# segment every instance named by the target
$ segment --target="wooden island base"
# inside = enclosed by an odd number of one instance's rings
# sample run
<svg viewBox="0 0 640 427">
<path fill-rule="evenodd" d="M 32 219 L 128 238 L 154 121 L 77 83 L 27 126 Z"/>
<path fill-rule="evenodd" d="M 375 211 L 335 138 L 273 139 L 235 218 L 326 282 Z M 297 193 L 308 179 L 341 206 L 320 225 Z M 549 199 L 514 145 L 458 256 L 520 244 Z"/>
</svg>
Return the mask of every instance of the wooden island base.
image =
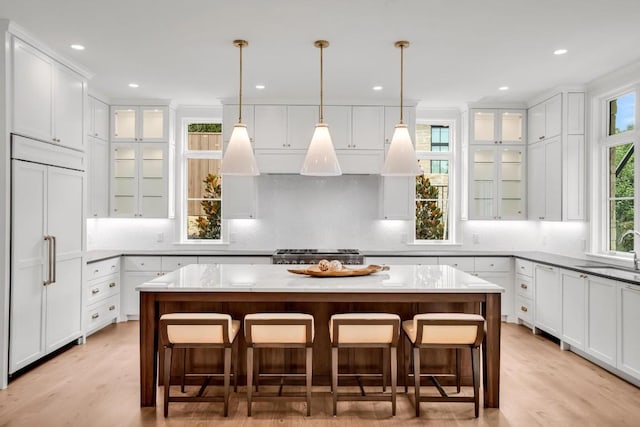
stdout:
<svg viewBox="0 0 640 427">
<path fill-rule="evenodd" d="M 228 313 L 235 319 L 242 320 L 246 314 L 258 312 L 297 312 L 313 314 L 315 322 L 315 336 L 313 350 L 313 385 L 329 385 L 331 351 L 328 327 L 330 315 L 338 313 L 365 312 L 381 312 L 396 313 L 404 320 L 411 319 L 414 314 L 429 312 L 461 312 L 482 314 L 487 321 L 487 332 L 483 348 L 483 375 L 484 407 L 499 407 L 500 335 L 500 293 L 370 293 L 242 292 L 225 293 L 211 292 L 182 292 L 145 290 L 141 292 L 140 309 L 140 330 L 141 406 L 156 406 L 156 379 L 159 374 L 158 383 L 163 384 L 164 380 L 157 369 L 157 362 L 163 363 L 163 352 L 158 353 L 158 321 L 161 314 L 176 312 L 213 312 Z M 341 372 L 380 373 L 382 353 L 376 349 L 341 350 L 340 358 Z M 302 371 L 304 364 L 303 353 L 290 350 L 283 354 L 284 350 L 272 349 L 260 351 L 260 373 L 274 373 L 282 370 L 282 361 L 287 372 Z M 187 372 L 219 372 L 220 354 L 214 351 L 191 351 L 185 356 Z M 431 351 L 423 357 L 422 371 L 432 373 L 449 373 L 455 371 L 455 352 L 451 350 Z M 244 384 L 244 374 L 246 370 L 246 346 L 242 330 L 239 335 L 239 372 L 240 384 Z M 462 360 L 463 384 L 471 384 L 470 355 L 463 351 Z M 179 384 L 178 372 L 182 369 L 183 355 L 177 352 L 174 362 L 171 384 Z M 404 384 L 404 362 L 401 339 L 398 355 L 398 366 L 399 384 Z M 450 384 L 451 378 L 444 377 L 441 383 Z"/>
</svg>

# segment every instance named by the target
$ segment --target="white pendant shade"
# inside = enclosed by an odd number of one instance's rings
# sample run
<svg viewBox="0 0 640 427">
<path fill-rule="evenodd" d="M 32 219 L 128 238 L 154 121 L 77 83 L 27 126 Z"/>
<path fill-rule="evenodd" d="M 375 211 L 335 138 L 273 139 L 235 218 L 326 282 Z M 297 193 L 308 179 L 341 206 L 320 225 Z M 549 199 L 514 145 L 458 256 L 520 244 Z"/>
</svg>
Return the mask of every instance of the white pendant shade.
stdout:
<svg viewBox="0 0 640 427">
<path fill-rule="evenodd" d="M 301 171 L 301 175 L 320 176 L 337 176 L 342 174 L 341 170 L 334 148 L 329 131 L 328 124 L 320 123 L 316 125 L 312 139 L 307 151 L 306 156 Z"/>
<path fill-rule="evenodd" d="M 414 176 L 421 175 L 423 172 L 419 166 L 414 148 L 413 147 L 410 135 L 406 124 L 397 124 L 395 128 L 391 143 L 389 148 L 381 174 L 384 176 Z"/>
<path fill-rule="evenodd" d="M 228 146 L 222 161 L 221 175 L 234 175 L 255 176 L 259 175 L 259 171 L 245 124 L 239 123 L 234 126 Z"/>
</svg>

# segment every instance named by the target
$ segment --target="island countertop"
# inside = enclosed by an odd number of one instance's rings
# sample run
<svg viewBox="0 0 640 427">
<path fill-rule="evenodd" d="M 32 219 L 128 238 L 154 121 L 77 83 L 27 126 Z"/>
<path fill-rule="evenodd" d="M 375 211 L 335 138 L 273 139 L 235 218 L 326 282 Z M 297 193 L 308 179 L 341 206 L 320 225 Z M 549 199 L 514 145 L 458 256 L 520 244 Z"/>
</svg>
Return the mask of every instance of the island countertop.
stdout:
<svg viewBox="0 0 640 427">
<path fill-rule="evenodd" d="M 305 267 L 300 265 L 216 264 L 191 264 L 142 284 L 135 288 L 140 291 L 195 292 L 307 292 L 311 293 L 326 292 L 351 293 L 355 292 L 380 293 L 503 293 L 504 288 L 470 274 L 461 271 L 447 265 L 391 265 L 388 271 L 384 271 L 365 276 L 347 277 L 314 277 L 290 273 L 288 269 L 300 269 Z"/>
</svg>

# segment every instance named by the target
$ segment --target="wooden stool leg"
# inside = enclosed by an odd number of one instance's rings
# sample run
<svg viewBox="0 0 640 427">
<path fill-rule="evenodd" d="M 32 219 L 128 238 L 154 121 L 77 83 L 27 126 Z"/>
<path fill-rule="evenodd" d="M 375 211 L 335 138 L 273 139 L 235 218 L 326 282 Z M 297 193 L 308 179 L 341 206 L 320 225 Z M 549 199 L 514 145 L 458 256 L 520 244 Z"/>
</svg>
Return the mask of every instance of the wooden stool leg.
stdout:
<svg viewBox="0 0 640 427">
<path fill-rule="evenodd" d="M 382 378 L 382 392 L 386 392 L 387 377 L 388 373 L 389 363 L 389 349 L 387 348 L 382 348 L 383 361 Z"/>
<path fill-rule="evenodd" d="M 185 391 L 185 383 L 186 363 L 186 357 L 188 349 L 184 347 L 183 351 L 182 366 L 181 385 L 181 392 L 184 393 Z"/>
<path fill-rule="evenodd" d="M 332 347 L 332 354 L 331 358 L 332 366 L 331 372 L 332 378 L 332 387 L 333 393 L 332 391 L 333 405 L 333 415 L 337 417 L 337 404 L 338 382 L 338 347 Z"/>
<path fill-rule="evenodd" d="M 251 416 L 252 401 L 253 381 L 254 351 L 253 347 L 249 346 L 247 348 L 247 370 L 246 374 L 247 390 L 246 389 L 247 395 L 247 416 Z"/>
<path fill-rule="evenodd" d="M 311 416 L 311 409 L 312 375 L 312 347 L 306 347 L 306 365 L 305 369 L 306 373 L 306 390 L 307 412 L 307 416 Z"/>
<path fill-rule="evenodd" d="M 230 386 L 231 364 L 231 353 L 232 351 L 230 347 L 224 348 L 224 417 L 228 416 L 229 397 L 230 391 Z"/>
<path fill-rule="evenodd" d="M 170 385 L 170 379 L 172 360 L 172 347 L 165 347 L 164 372 L 164 417 L 168 416 L 169 393 Z"/>
<path fill-rule="evenodd" d="M 238 377 L 238 339 L 235 339 L 232 345 L 233 361 L 233 368 L 234 388 L 234 392 L 237 393 Z"/>
<path fill-rule="evenodd" d="M 407 335 L 405 333 L 404 338 L 403 352 L 404 360 L 404 385 L 405 393 L 408 393 L 409 377 L 411 366 L 411 343 Z"/>
<path fill-rule="evenodd" d="M 258 392 L 259 390 L 260 369 L 259 358 L 259 352 L 257 348 L 256 347 L 253 361 L 254 365 L 253 364 L 254 373 L 255 391 Z"/>
<path fill-rule="evenodd" d="M 475 417 L 477 418 L 479 415 L 479 391 L 480 375 L 479 358 L 480 360 L 479 352 L 479 348 L 475 347 L 471 347 L 472 365 L 472 375 L 473 379 L 474 393 Z"/>
<path fill-rule="evenodd" d="M 456 385 L 457 393 L 460 393 L 461 389 L 461 349 L 457 349 L 455 350 L 456 354 Z"/>
<path fill-rule="evenodd" d="M 390 347 L 391 379 L 391 390 L 392 412 L 392 416 L 396 416 L 396 400 L 397 378 L 397 347 Z"/>
<path fill-rule="evenodd" d="M 414 347 L 413 350 L 414 383 L 415 391 L 414 390 L 415 396 L 415 403 L 416 417 L 420 417 L 420 350 L 418 347 Z"/>
</svg>

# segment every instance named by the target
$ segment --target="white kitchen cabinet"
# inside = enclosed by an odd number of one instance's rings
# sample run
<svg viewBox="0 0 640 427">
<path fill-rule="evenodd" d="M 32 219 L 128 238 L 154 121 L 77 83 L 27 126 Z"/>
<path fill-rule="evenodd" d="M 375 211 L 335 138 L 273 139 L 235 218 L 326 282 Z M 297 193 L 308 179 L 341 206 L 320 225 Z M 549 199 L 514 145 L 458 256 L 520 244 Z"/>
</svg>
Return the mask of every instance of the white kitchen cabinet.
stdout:
<svg viewBox="0 0 640 427">
<path fill-rule="evenodd" d="M 438 257 L 438 264 L 443 265 L 447 265 L 472 274 L 475 270 L 475 263 L 473 257 Z"/>
<path fill-rule="evenodd" d="M 198 264 L 198 256 L 162 256 L 161 259 L 162 266 L 162 270 L 163 274 L 165 274 L 176 270 L 190 264 Z"/>
<path fill-rule="evenodd" d="M 528 132 L 528 142 L 532 143 L 552 138 L 560 135 L 562 131 L 562 94 L 558 94 L 545 101 L 530 108 L 528 112 L 528 119 L 529 123 Z"/>
<path fill-rule="evenodd" d="M 328 124 L 333 144 L 339 157 L 341 150 L 350 150 L 359 148 L 351 142 L 352 140 L 351 136 L 352 130 L 352 108 L 349 106 L 324 106 L 324 122 Z M 341 160 L 340 164 L 344 174 L 343 162 Z"/>
<path fill-rule="evenodd" d="M 254 132 L 255 142 L 254 146 L 256 150 L 269 149 L 288 149 L 287 133 L 287 106 L 283 105 L 254 105 Z M 305 146 L 301 148 L 306 148 L 306 144 Z"/>
<path fill-rule="evenodd" d="M 581 350 L 585 350 L 586 332 L 585 328 L 586 322 L 587 281 L 588 277 L 586 274 L 568 270 L 560 270 L 560 277 L 562 288 L 562 335 L 561 339 L 562 343 L 561 347 L 564 348 L 564 343 L 568 344 L 572 347 Z"/>
<path fill-rule="evenodd" d="M 618 301 L 619 311 L 618 316 L 619 320 L 618 341 L 618 353 L 617 368 L 639 380 L 640 380 L 640 335 L 638 332 L 638 325 L 640 325 L 640 286 L 621 283 L 619 286 Z"/>
<path fill-rule="evenodd" d="M 169 107 L 160 105 L 152 106 L 135 106 L 131 105 L 123 106 L 111 106 L 111 142 L 165 142 L 170 139 L 169 130 Z"/>
<path fill-rule="evenodd" d="M 9 372 L 13 373 L 81 336 L 82 283 L 83 213 L 84 175 L 82 171 L 25 161 L 30 159 L 18 152 L 22 148 L 15 142 L 22 139 L 14 137 L 12 169 L 12 192 L 22 196 L 13 198 L 11 209 L 12 213 L 11 238 L 11 290 Z M 63 151 L 55 151 L 50 160 L 55 160 L 56 155 L 64 156 Z M 32 142 L 33 147 L 46 144 Z"/>
<path fill-rule="evenodd" d="M 198 256 L 198 263 L 201 264 L 272 264 L 271 256 L 237 256 Z"/>
<path fill-rule="evenodd" d="M 534 265 L 531 261 L 518 258 L 515 261 L 515 305 L 514 309 L 516 320 L 519 324 L 521 319 L 529 326 L 533 327 L 533 323 L 534 305 L 533 301 L 534 295 L 534 282 L 533 278 L 534 272 Z"/>
<path fill-rule="evenodd" d="M 415 215 L 415 177 L 380 177 L 381 183 L 380 201 L 381 207 L 381 217 L 384 219 L 401 219 L 406 220 L 413 219 Z"/>
<path fill-rule="evenodd" d="M 395 126 L 400 122 L 400 106 L 384 106 L 384 138 L 385 146 L 388 146 L 391 142 L 395 130 Z M 407 125 L 414 144 L 415 145 L 416 112 L 416 107 L 403 107 L 403 122 Z"/>
<path fill-rule="evenodd" d="M 514 302 L 515 298 L 514 291 L 513 268 L 513 262 L 511 257 L 475 257 L 474 262 L 474 275 L 504 288 L 505 292 L 501 294 L 501 312 L 503 320 L 511 322 L 515 322 L 514 311 Z"/>
<path fill-rule="evenodd" d="M 352 131 L 351 148 L 361 149 L 384 150 L 384 107 L 380 106 L 352 106 Z"/>
<path fill-rule="evenodd" d="M 587 333 L 586 352 L 611 366 L 616 366 L 617 322 L 617 302 L 618 298 L 617 289 L 617 283 L 607 279 L 590 276 L 588 280 L 587 311 Z"/>
<path fill-rule="evenodd" d="M 375 256 L 366 256 L 365 264 L 382 265 L 438 265 L 438 257 L 415 257 L 411 256 L 411 257 Z"/>
<path fill-rule="evenodd" d="M 319 106 L 287 106 L 287 107 L 287 134 L 286 139 L 283 143 L 287 149 L 295 149 L 306 150 L 311 142 L 315 127 L 319 120 Z"/>
<path fill-rule="evenodd" d="M 84 112 L 86 88 L 86 79 L 43 53 L 17 38 L 13 38 L 12 101 L 13 132 L 22 135 L 27 136 L 78 150 L 84 150 Z"/>
<path fill-rule="evenodd" d="M 109 136 L 109 106 L 95 97 L 89 96 L 88 99 L 88 130 L 87 132 L 88 136 L 103 140 L 108 142 Z"/>
<path fill-rule="evenodd" d="M 112 179 L 111 188 L 111 217 L 131 217 L 164 218 L 168 217 L 168 191 L 169 143 L 120 143 L 111 143 L 111 175 Z"/>
<path fill-rule="evenodd" d="M 547 221 L 552 220 L 561 221 L 562 215 L 562 145 L 560 136 L 529 145 L 528 179 L 529 211 L 529 219 Z"/>
<path fill-rule="evenodd" d="M 525 146 L 511 146 L 507 147 L 501 146 L 478 145 L 470 148 L 469 152 L 471 167 L 470 175 L 469 212 L 470 219 L 522 219 L 526 217 L 525 204 Z"/>
<path fill-rule="evenodd" d="M 222 215 L 224 219 L 252 219 L 257 217 L 257 203 L 256 180 L 254 176 L 238 176 L 226 175 L 222 181 Z"/>
<path fill-rule="evenodd" d="M 124 267 L 123 280 L 121 294 L 121 311 L 122 315 L 125 319 L 139 316 L 139 292 L 134 288 L 141 284 L 162 275 L 162 257 L 156 256 L 128 256 L 124 258 Z"/>
<path fill-rule="evenodd" d="M 503 144 L 520 144 L 524 143 L 524 132 L 526 128 L 525 111 L 513 109 L 471 109 L 471 121 L 470 142 L 473 144 L 494 144 L 498 145 Z"/>
<path fill-rule="evenodd" d="M 562 288 L 558 271 L 556 267 L 540 264 L 534 264 L 534 305 L 535 309 L 534 322 L 535 327 L 544 331 L 560 339 L 562 332 Z"/>
<path fill-rule="evenodd" d="M 225 147 L 229 141 L 233 130 L 234 125 L 238 123 L 238 114 L 239 112 L 238 105 L 228 104 L 223 105 L 223 125 L 222 130 L 223 136 L 223 140 Z M 254 142 L 254 105 L 250 105 L 242 104 L 242 123 L 246 125 L 248 134 L 251 142 Z"/>
<path fill-rule="evenodd" d="M 565 153 L 563 153 L 563 171 L 566 178 L 563 181 L 564 185 L 563 190 L 563 219 L 570 220 L 583 220 L 586 216 L 585 212 L 586 206 L 586 152 L 585 139 L 584 135 L 568 135 L 565 146 Z"/>
<path fill-rule="evenodd" d="M 89 335 L 118 320 L 120 313 L 120 257 L 112 258 L 88 263 L 85 270 L 87 279 L 83 294 L 83 330 L 85 335 Z"/>
<path fill-rule="evenodd" d="M 108 142 L 91 136 L 88 136 L 88 169 L 87 173 L 88 183 L 88 189 L 87 193 L 88 197 L 88 208 L 87 217 L 109 217 L 108 203 L 109 199 L 109 163 L 110 151 Z"/>
</svg>

